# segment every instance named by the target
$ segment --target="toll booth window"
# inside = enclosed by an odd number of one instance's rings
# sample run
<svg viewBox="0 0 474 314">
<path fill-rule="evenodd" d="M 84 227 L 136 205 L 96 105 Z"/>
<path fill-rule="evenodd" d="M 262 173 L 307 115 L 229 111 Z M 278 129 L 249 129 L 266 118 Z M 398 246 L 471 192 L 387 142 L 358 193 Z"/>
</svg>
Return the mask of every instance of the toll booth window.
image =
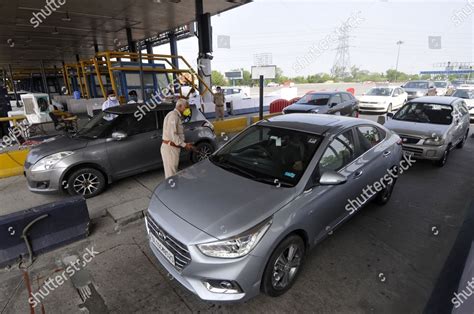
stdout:
<svg viewBox="0 0 474 314">
<path fill-rule="evenodd" d="M 159 87 L 161 88 L 165 88 L 169 85 L 169 81 L 167 75 L 163 73 L 158 73 L 160 74 L 156 74 L 157 79 Z"/>
</svg>

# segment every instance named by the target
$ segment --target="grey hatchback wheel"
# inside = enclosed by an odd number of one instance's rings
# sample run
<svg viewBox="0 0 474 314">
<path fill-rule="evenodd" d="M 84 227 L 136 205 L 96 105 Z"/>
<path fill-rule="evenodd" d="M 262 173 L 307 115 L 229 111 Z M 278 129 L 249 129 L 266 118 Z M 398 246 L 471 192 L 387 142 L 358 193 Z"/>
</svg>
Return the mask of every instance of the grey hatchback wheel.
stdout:
<svg viewBox="0 0 474 314">
<path fill-rule="evenodd" d="M 262 280 L 261 289 L 266 294 L 273 297 L 279 296 L 289 290 L 294 283 L 303 265 L 305 253 L 305 246 L 303 240 L 298 235 L 291 235 L 280 243 L 271 256 L 267 264 Z"/>
<path fill-rule="evenodd" d="M 90 168 L 84 168 L 74 172 L 70 175 L 67 184 L 67 189 L 70 195 L 80 195 L 86 198 L 94 197 L 99 194 L 104 190 L 105 186 L 105 179 L 102 173 L 96 169 Z"/>
<path fill-rule="evenodd" d="M 196 149 L 192 154 L 192 162 L 195 163 L 207 159 L 214 151 L 214 147 L 210 144 L 206 142 L 203 142 L 196 145 Z"/>
</svg>

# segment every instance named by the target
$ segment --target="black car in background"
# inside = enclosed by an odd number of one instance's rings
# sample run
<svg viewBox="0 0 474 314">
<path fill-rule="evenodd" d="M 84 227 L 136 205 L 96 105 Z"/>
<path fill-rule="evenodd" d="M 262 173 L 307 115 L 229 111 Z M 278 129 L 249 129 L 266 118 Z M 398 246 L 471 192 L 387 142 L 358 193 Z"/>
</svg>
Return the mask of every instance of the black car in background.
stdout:
<svg viewBox="0 0 474 314">
<path fill-rule="evenodd" d="M 308 93 L 295 103 L 283 109 L 283 114 L 296 113 L 310 113 L 331 114 L 347 116 L 358 116 L 358 101 L 351 93 L 345 92 L 336 91 L 332 92 L 318 92 Z"/>
</svg>

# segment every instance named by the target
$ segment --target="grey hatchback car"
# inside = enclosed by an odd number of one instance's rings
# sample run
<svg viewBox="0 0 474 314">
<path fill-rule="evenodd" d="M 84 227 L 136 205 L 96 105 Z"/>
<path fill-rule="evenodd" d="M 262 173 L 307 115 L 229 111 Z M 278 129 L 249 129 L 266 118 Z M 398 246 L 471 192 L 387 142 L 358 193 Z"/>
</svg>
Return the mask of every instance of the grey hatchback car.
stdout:
<svg viewBox="0 0 474 314">
<path fill-rule="evenodd" d="M 140 121 L 135 116 L 140 104 L 127 104 L 106 110 L 93 118 L 75 135 L 61 135 L 48 140 L 32 149 L 28 154 L 24 167 L 24 171 L 30 192 L 46 193 L 66 191 L 73 195 L 82 195 L 87 198 L 95 196 L 102 192 L 108 184 L 122 178 L 151 170 L 162 166 L 161 149 L 163 120 L 167 113 L 174 109 L 174 104 L 163 104 L 145 114 Z M 216 139 L 212 124 L 205 119 L 201 112 L 191 107 L 192 115 L 184 125 L 186 142 L 195 143 L 196 151 L 191 154 L 182 149 L 181 159 L 191 158 L 192 162 L 197 162 L 209 156 L 216 148 Z"/>
<path fill-rule="evenodd" d="M 369 201 L 374 200 L 381 204 L 388 202 L 393 190 L 402 153 L 400 137 L 382 126 L 367 120 L 329 115 L 289 114 L 262 121 L 244 130 L 207 159 L 180 172 L 158 186 L 153 194 L 146 217 L 146 226 L 152 251 L 167 271 L 185 287 L 202 299 L 216 301 L 242 301 L 258 295 L 261 291 L 269 296 L 279 296 L 290 288 L 300 272 L 306 253 Z M 379 187 L 364 197 L 364 191 L 372 184 Z"/>
</svg>

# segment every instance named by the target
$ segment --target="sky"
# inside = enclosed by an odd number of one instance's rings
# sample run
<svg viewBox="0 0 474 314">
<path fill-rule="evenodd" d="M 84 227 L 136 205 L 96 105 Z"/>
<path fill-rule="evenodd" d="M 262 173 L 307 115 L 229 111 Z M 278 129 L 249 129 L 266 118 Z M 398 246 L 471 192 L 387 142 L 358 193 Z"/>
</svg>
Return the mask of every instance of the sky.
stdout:
<svg viewBox="0 0 474 314">
<path fill-rule="evenodd" d="M 435 1 L 381 0 L 351 1 L 325 0 L 257 0 L 253 2 L 212 17 L 214 53 L 211 69 L 223 72 L 240 68 L 250 70 L 254 63 L 254 54 L 271 53 L 273 64 L 281 68 L 286 76 L 308 75 L 324 72 L 329 73 L 334 62 L 336 54 L 338 30 L 342 25 L 349 25 L 349 48 L 350 64 L 373 72 L 384 72 L 390 68 L 395 68 L 397 57 L 397 41 L 404 41 L 400 48 L 399 70 L 411 74 L 416 74 L 423 70 L 438 69 L 433 66 L 441 62 L 474 62 L 474 18 L 474 0 Z M 197 38 L 190 38 L 178 41 L 178 53 L 195 65 L 198 51 Z M 217 35 L 230 35 L 230 49 L 217 47 Z M 428 36 L 441 36 L 441 49 L 429 49 Z M 155 53 L 169 53 L 169 45 L 155 47 Z M 306 62 L 302 61 L 305 55 L 312 57 Z M 300 66 L 295 66 L 300 60 Z"/>
</svg>

